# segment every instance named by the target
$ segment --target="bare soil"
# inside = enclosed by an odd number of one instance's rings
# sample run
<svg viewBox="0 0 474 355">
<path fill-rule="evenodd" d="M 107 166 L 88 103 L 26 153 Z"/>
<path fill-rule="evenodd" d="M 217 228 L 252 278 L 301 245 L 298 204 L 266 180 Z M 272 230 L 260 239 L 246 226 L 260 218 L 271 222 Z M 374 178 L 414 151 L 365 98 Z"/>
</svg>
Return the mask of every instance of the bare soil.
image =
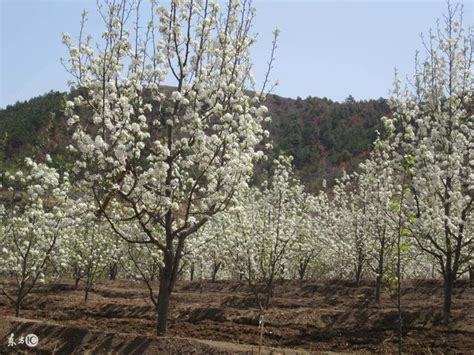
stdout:
<svg viewBox="0 0 474 355">
<path fill-rule="evenodd" d="M 34 333 L 41 339 L 34 352 L 48 354 L 96 353 L 151 354 L 179 353 L 210 354 L 240 353 L 245 354 L 258 353 L 260 337 L 259 322 L 260 312 L 251 290 L 243 283 L 227 281 L 207 282 L 179 282 L 172 297 L 168 337 L 160 338 L 155 336 L 156 313 L 146 288 L 141 283 L 123 280 L 98 282 L 85 304 L 81 285 L 76 289 L 72 281 L 62 280 L 56 283 L 38 286 L 26 299 L 19 319 L 13 317 L 14 310 L 4 297 L 0 297 L 0 353 L 11 353 L 13 349 L 6 346 L 8 337 L 12 332 L 17 336 Z M 264 316 L 265 322 L 262 353 L 284 354 L 329 352 L 362 353 L 392 353 L 396 351 L 397 310 L 387 291 L 383 292 L 380 304 L 373 302 L 375 288 L 370 282 L 357 287 L 349 282 L 339 281 L 286 281 L 276 286 L 271 306 Z M 404 332 L 403 349 L 404 353 L 448 354 L 474 354 L 474 290 L 461 280 L 455 289 L 452 319 L 447 325 L 442 320 L 442 283 L 437 280 L 411 280 L 404 283 L 402 299 Z M 14 348 L 17 353 L 32 351 L 23 344 Z"/>
</svg>

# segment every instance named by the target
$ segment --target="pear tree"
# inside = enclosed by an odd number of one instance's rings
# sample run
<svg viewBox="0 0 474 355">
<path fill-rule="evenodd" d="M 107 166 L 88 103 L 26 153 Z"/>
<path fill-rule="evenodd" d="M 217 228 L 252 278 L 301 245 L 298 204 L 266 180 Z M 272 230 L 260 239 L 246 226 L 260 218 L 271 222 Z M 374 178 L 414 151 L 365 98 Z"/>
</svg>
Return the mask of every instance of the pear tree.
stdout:
<svg viewBox="0 0 474 355">
<path fill-rule="evenodd" d="M 166 334 L 170 299 L 177 277 L 188 237 L 200 229 L 213 216 L 225 210 L 247 184 L 252 174 L 254 162 L 263 155 L 257 146 L 268 134 L 262 125 L 267 118 L 267 108 L 261 104 L 269 80 L 264 81 L 263 89 L 252 95 L 246 90 L 254 85 L 250 49 L 255 40 L 251 30 L 255 10 L 247 0 L 229 0 L 224 9 L 213 0 L 172 0 L 166 7 L 151 1 L 151 17 L 145 25 L 141 23 L 141 2 L 115 1 L 105 0 L 100 7 L 105 29 L 100 43 L 93 47 L 90 36 L 85 36 L 83 25 L 76 44 L 68 34 L 64 34 L 63 40 L 69 51 L 69 59 L 63 63 L 74 79 L 70 83 L 80 94 L 67 104 L 68 122 L 74 132 L 72 148 L 79 157 L 74 170 L 80 180 L 81 190 L 93 196 L 98 214 L 108 222 L 116 234 L 129 243 L 152 244 L 161 251 L 163 264 L 160 279 L 157 307 L 157 334 Z M 127 234 L 131 223 L 141 229 L 141 233 Z"/>
</svg>

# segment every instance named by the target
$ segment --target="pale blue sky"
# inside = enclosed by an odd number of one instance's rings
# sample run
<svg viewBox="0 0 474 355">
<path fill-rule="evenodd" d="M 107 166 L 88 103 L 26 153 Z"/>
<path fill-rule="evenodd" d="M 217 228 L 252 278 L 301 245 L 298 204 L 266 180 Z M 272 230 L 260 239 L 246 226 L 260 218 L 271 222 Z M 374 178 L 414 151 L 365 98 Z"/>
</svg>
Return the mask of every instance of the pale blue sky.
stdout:
<svg viewBox="0 0 474 355">
<path fill-rule="evenodd" d="M 357 1 L 353 0 L 333 1 L 257 0 L 255 4 L 258 10 L 253 29 L 260 34 L 253 51 L 256 78 L 262 78 L 271 45 L 271 32 L 277 26 L 281 32 L 275 67 L 271 78 L 281 81 L 274 93 L 288 97 L 320 96 L 340 101 L 352 94 L 356 99 L 386 97 L 391 87 L 395 66 L 403 76 L 412 74 L 415 50 L 421 48 L 420 33 L 434 26 L 446 7 L 445 1 L 439 0 L 409 1 Z M 54 90 L 67 90 L 66 82 L 69 77 L 60 64 L 60 56 L 66 57 L 65 49 L 61 42 L 61 32 L 78 33 L 80 14 L 85 7 L 90 13 L 88 27 L 93 34 L 101 30 L 95 7 L 95 0 L 0 0 L 0 107 Z M 472 24 L 474 9 L 472 0 L 462 2 L 465 7 L 465 24 Z"/>
</svg>

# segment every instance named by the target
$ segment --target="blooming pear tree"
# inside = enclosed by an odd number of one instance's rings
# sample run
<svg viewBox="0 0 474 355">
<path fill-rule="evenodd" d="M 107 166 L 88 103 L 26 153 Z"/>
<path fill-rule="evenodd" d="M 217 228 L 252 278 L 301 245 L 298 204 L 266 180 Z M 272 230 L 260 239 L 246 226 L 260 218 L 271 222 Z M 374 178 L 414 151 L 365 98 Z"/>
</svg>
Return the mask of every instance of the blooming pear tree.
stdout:
<svg viewBox="0 0 474 355">
<path fill-rule="evenodd" d="M 252 173 L 254 163 L 262 154 L 256 147 L 268 133 L 262 127 L 267 111 L 260 103 L 264 95 L 249 95 L 246 88 L 253 83 L 249 50 L 255 39 L 250 30 L 254 13 L 249 1 L 230 0 L 223 12 L 215 1 L 192 0 L 186 1 L 172 0 L 167 8 L 151 2 L 152 17 L 145 27 L 139 25 L 140 9 L 126 1 L 116 2 L 106 1 L 101 11 L 107 30 L 102 34 L 103 44 L 92 50 L 89 37 L 84 38 L 82 28 L 78 44 L 74 44 L 70 36 L 65 33 L 64 42 L 69 49 L 70 59 L 65 65 L 75 80 L 71 83 L 81 94 L 67 104 L 69 123 L 74 131 L 72 148 L 80 156 L 74 170 L 81 178 L 81 189 L 92 194 L 99 214 L 106 219 L 116 234 L 130 243 L 152 244 L 162 252 L 163 267 L 161 272 L 157 310 L 158 315 L 157 332 L 161 335 L 166 333 L 170 296 L 176 281 L 187 238 L 198 230 L 214 215 L 224 210 L 246 185 Z M 142 232 L 129 235 L 130 223 L 138 226 Z M 174 87 L 166 87 L 162 84 L 166 78 L 174 81 Z M 131 31 L 127 28 L 130 18 L 136 19 Z"/>
<path fill-rule="evenodd" d="M 340 256 L 340 262 L 343 262 L 342 267 L 347 269 L 347 264 L 351 264 L 353 271 L 349 271 L 349 275 L 355 278 L 355 281 L 358 286 L 367 263 L 368 244 L 367 233 L 368 223 L 366 216 L 368 205 L 367 191 L 361 188 L 358 182 L 359 174 L 355 173 L 351 175 L 344 173 L 342 177 L 338 179 L 333 190 L 332 208 L 333 230 L 333 235 L 337 239 L 335 247 Z M 347 272 L 342 273 L 347 274 Z"/>
<path fill-rule="evenodd" d="M 304 212 L 307 206 L 306 195 L 300 182 L 294 175 L 291 168 L 291 158 L 282 156 L 274 162 L 274 172 L 270 179 L 264 182 L 261 189 L 254 188 L 250 189 L 244 204 L 237 210 L 235 215 L 237 227 L 228 252 L 229 258 L 242 268 L 249 283 L 254 290 L 260 306 L 262 310 L 268 308 L 273 294 L 274 284 L 278 277 L 288 276 L 289 255 L 292 247 L 296 243 L 302 222 L 306 216 Z M 260 284 L 264 284 L 264 298 L 260 297 L 258 290 Z M 235 254 L 237 247 L 241 253 Z"/>
<path fill-rule="evenodd" d="M 350 233 L 351 219 L 350 212 L 345 208 L 344 199 L 344 193 L 339 187 L 337 183 L 332 190 L 332 197 L 329 201 L 329 209 L 328 222 L 326 230 L 327 239 L 328 243 L 323 257 L 325 261 L 327 273 L 328 277 L 341 279 L 351 277 L 353 268 L 353 257 L 352 244 L 350 238 Z"/>
<path fill-rule="evenodd" d="M 375 301 L 379 303 L 382 284 L 389 278 L 389 274 L 387 270 L 394 259 L 395 238 L 394 223 L 395 215 L 390 207 L 393 201 L 395 188 L 394 183 L 394 172 L 390 163 L 390 147 L 385 144 L 383 140 L 377 140 L 371 153 L 368 159 L 359 166 L 359 172 L 357 182 L 359 191 L 364 191 L 366 200 L 366 207 L 363 217 L 366 221 L 366 232 L 368 249 L 367 264 L 369 268 L 376 276 L 376 280 Z"/>
<path fill-rule="evenodd" d="M 232 210 L 227 211 L 225 215 L 229 221 L 225 236 L 226 242 L 224 246 L 224 258 L 228 269 L 234 271 L 234 275 L 238 274 L 239 281 L 243 279 L 247 281 L 250 287 L 252 287 L 256 278 L 255 273 L 255 262 L 253 257 L 255 253 L 255 247 L 256 243 L 254 239 L 254 234 L 250 224 L 255 222 L 252 216 L 252 208 L 255 208 L 257 199 L 258 188 L 249 188 L 247 192 L 240 195 L 237 203 Z"/>
<path fill-rule="evenodd" d="M 198 260 L 202 270 L 207 277 L 210 277 L 211 281 L 215 282 L 219 274 L 225 274 L 226 260 L 226 255 L 222 252 L 227 248 L 226 244 L 230 234 L 233 233 L 232 227 L 232 222 L 233 205 L 227 211 L 216 216 L 203 228 L 198 231 L 189 242 L 189 254 L 187 257 L 193 260 Z"/>
<path fill-rule="evenodd" d="M 419 248 L 436 260 L 445 285 L 443 310 L 445 319 L 449 320 L 454 283 L 459 276 L 466 272 L 470 261 L 474 258 L 473 250 L 474 236 L 472 217 L 474 190 L 474 180 L 473 165 L 474 118 L 472 111 L 473 100 L 472 55 L 472 27 L 466 31 L 462 25 L 459 6 L 448 5 L 448 12 L 437 31 L 431 32 L 425 41 L 426 57 L 417 67 L 413 83 L 414 91 L 402 90 L 398 82 L 391 101 L 394 112 L 393 118 L 387 123 L 393 127 L 399 127 L 399 131 L 392 129 L 398 152 L 405 157 L 397 161 L 410 165 L 410 186 L 414 210 L 410 226 L 410 233 Z"/>
<path fill-rule="evenodd" d="M 64 258 L 66 262 L 70 267 L 77 284 L 79 283 L 80 279 L 84 279 L 84 301 L 88 300 L 89 291 L 91 290 L 96 279 L 104 273 L 116 254 L 114 249 L 116 236 L 105 221 L 100 221 L 90 208 L 90 204 L 84 201 L 76 200 L 74 206 L 74 217 L 68 227 L 69 232 L 63 239 L 61 243 L 65 252 Z"/>
<path fill-rule="evenodd" d="M 306 194 L 303 210 L 304 218 L 301 219 L 295 240 L 290 249 L 288 259 L 288 267 L 292 276 L 297 278 L 302 282 L 307 276 L 324 272 L 325 261 L 324 260 L 324 254 L 327 250 L 328 243 L 328 230 L 329 214 L 328 197 L 326 191 L 320 191 L 317 196 Z"/>
<path fill-rule="evenodd" d="M 22 303 L 29 293 L 38 282 L 44 282 L 52 258 L 62 251 L 57 249 L 58 241 L 63 235 L 68 219 L 69 204 L 68 191 L 70 186 L 67 174 L 60 175 L 55 169 L 50 167 L 45 163 L 36 163 L 27 157 L 26 162 L 26 171 L 13 174 L 6 172 L 3 177 L 6 182 L 6 198 L 1 201 L 0 208 L 0 222 L 2 229 L 0 236 L 0 272 L 9 276 L 15 281 L 11 290 L 8 286 L 8 279 L 0 282 L 0 292 L 15 306 L 15 316 L 19 316 Z"/>
</svg>

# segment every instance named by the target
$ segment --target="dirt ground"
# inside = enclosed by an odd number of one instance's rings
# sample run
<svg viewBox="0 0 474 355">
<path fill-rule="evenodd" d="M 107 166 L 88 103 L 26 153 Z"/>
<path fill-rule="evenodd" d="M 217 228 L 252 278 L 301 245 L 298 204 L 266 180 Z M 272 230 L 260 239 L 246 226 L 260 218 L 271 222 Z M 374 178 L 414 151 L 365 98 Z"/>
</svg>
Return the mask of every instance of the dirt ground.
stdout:
<svg viewBox="0 0 474 355">
<path fill-rule="evenodd" d="M 63 354 L 91 352 L 101 354 L 110 352 L 127 354 L 188 353 L 257 353 L 260 336 L 258 307 L 250 289 L 243 283 L 225 281 L 209 282 L 179 282 L 173 295 L 168 338 L 155 337 L 156 314 L 146 288 L 138 282 L 124 281 L 106 281 L 97 283 L 85 304 L 81 284 L 77 290 L 71 281 L 63 280 L 52 284 L 39 286 L 26 298 L 21 315 L 22 319 L 15 319 L 12 306 L 8 304 L 6 298 L 0 296 L 0 353 L 12 352 L 12 348 L 7 346 L 8 335 L 37 334 L 40 340 L 36 353 L 50 353 Z M 393 353 L 396 349 L 397 311 L 387 291 L 383 292 L 381 304 L 373 302 L 374 288 L 368 283 L 358 287 L 344 281 L 306 281 L 302 283 L 286 281 L 276 286 L 271 307 L 266 313 L 263 340 L 265 347 L 261 353 L 316 353 L 320 352 L 367 353 Z M 404 330 L 403 351 L 407 353 L 437 353 L 474 354 L 474 289 L 459 281 L 455 292 L 451 323 L 442 323 L 442 284 L 438 281 L 405 281 L 402 298 Z M 14 348 L 18 352 L 27 351 L 25 345 Z"/>
</svg>

